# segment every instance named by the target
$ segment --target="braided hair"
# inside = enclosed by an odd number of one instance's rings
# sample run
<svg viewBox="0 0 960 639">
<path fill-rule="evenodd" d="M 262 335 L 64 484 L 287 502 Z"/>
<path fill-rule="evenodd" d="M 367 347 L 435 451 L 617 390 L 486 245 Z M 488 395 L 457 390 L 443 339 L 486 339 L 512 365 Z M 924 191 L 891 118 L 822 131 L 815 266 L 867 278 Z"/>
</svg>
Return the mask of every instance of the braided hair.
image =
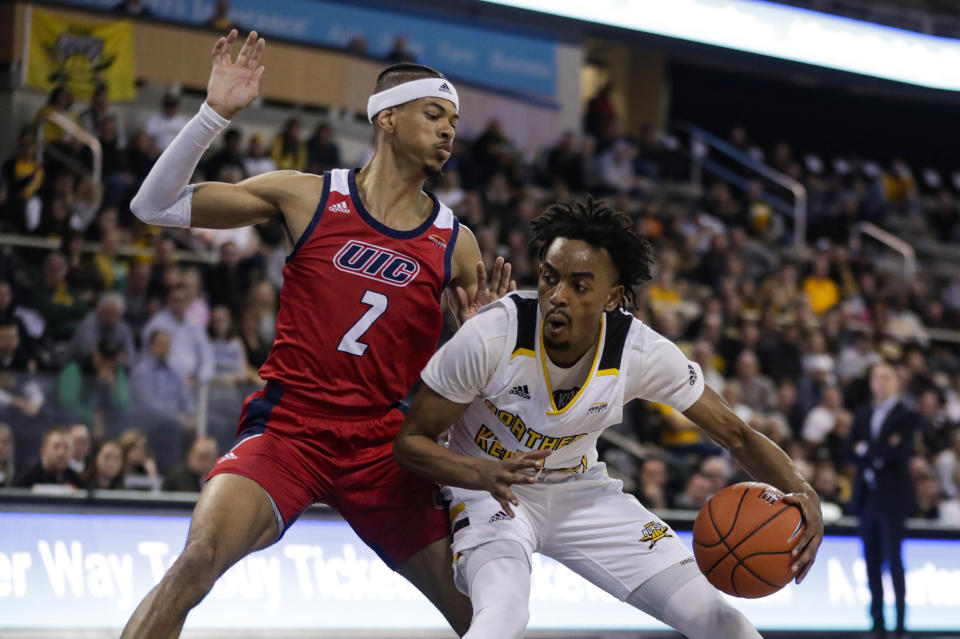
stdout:
<svg viewBox="0 0 960 639">
<path fill-rule="evenodd" d="M 603 248 L 608 252 L 617 272 L 617 285 L 624 285 L 624 306 L 632 307 L 635 303 L 634 287 L 652 279 L 651 270 L 654 260 L 652 247 L 646 239 L 635 231 L 633 223 L 629 216 L 612 208 L 604 200 L 596 200 L 589 196 L 585 201 L 573 200 L 566 202 L 559 202 L 547 208 L 538 218 L 531 222 L 533 234 L 530 244 L 537 252 L 538 257 L 542 261 L 553 241 L 559 237 L 581 240 L 596 248 Z"/>
</svg>

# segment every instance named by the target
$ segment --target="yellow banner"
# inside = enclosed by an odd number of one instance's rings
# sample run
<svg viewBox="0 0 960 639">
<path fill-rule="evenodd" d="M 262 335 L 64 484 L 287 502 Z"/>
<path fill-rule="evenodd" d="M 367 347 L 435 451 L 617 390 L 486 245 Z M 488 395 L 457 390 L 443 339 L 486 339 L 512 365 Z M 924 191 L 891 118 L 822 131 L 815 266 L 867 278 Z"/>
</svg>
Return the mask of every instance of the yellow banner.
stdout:
<svg viewBox="0 0 960 639">
<path fill-rule="evenodd" d="M 127 21 L 96 23 L 64 18 L 35 7 L 32 10 L 27 79 L 27 86 L 48 90 L 63 84 L 79 99 L 89 99 L 97 85 L 102 83 L 108 86 L 110 100 L 132 100 L 135 96 L 134 54 L 131 23 Z"/>
</svg>

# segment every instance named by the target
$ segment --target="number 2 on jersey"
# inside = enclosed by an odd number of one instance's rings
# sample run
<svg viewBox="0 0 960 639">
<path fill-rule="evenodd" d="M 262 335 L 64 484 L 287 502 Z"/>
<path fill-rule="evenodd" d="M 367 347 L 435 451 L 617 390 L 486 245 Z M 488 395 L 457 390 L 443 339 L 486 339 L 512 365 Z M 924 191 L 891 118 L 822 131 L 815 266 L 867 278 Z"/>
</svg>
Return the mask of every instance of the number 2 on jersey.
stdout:
<svg viewBox="0 0 960 639">
<path fill-rule="evenodd" d="M 388 305 L 388 299 L 386 295 L 366 289 L 361 301 L 370 307 L 350 329 L 345 333 L 340 342 L 337 350 L 343 352 L 362 357 L 369 345 L 358 341 L 363 335 L 386 310 Z"/>
</svg>

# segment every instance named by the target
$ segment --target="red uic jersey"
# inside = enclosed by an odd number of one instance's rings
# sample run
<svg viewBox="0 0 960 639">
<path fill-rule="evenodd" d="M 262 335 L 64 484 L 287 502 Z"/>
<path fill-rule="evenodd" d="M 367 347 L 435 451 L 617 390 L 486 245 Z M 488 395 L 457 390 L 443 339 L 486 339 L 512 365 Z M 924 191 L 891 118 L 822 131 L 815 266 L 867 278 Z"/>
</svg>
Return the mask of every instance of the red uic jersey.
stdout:
<svg viewBox="0 0 960 639">
<path fill-rule="evenodd" d="M 451 276 L 451 259 L 460 224 L 450 210 L 434 197 L 434 212 L 420 227 L 409 231 L 397 231 L 380 223 L 365 210 L 357 192 L 354 170 L 336 169 L 324 174 L 323 193 L 313 218 L 286 262 L 276 325 L 276 337 L 269 357 L 259 371 L 262 378 L 283 387 L 283 402 L 292 401 L 309 410 L 328 415 L 374 416 L 383 414 L 406 396 L 438 344 L 442 326 L 441 293 Z"/>
</svg>

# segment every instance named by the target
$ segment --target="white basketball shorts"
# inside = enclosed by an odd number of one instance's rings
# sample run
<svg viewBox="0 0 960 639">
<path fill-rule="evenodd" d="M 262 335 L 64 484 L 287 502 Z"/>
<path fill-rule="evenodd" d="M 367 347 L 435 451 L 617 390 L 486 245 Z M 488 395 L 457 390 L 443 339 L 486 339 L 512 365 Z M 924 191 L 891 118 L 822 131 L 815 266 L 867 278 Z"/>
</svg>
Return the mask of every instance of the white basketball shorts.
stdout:
<svg viewBox="0 0 960 639">
<path fill-rule="evenodd" d="M 512 486 L 521 505 L 513 507 L 516 518 L 509 518 L 489 492 L 443 487 L 443 495 L 449 502 L 453 538 L 452 549 L 455 556 L 495 540 L 517 541 L 529 555 L 538 552 L 553 558 L 620 600 L 625 600 L 637 587 L 670 566 L 692 558 L 692 554 L 665 523 L 642 506 L 636 498 L 622 492 L 622 482 L 607 477 L 604 464 L 600 463 L 581 475 L 571 476 L 564 481 Z"/>
</svg>

